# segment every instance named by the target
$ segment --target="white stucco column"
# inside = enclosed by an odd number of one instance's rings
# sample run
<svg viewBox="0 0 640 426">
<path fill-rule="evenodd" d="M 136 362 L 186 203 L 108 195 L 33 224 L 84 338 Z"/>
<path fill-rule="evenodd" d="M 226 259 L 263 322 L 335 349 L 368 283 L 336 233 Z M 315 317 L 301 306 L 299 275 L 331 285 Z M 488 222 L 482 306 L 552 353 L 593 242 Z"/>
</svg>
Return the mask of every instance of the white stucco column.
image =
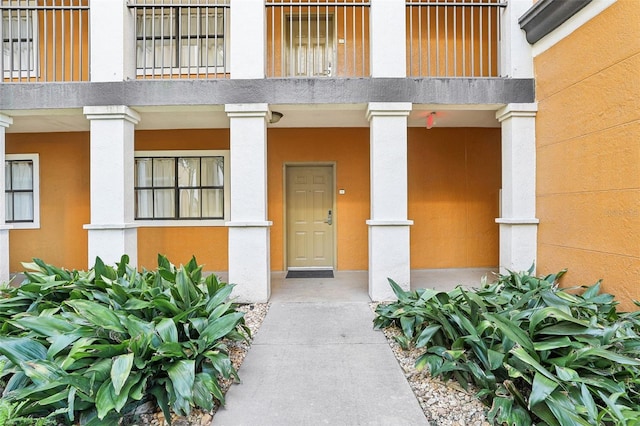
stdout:
<svg viewBox="0 0 640 426">
<path fill-rule="evenodd" d="M 507 6 L 502 13 L 501 21 L 501 38 L 499 71 L 501 76 L 516 78 L 534 78 L 533 65 L 532 46 L 527 42 L 525 31 L 520 28 L 519 19 L 532 5 L 532 1 L 528 0 L 514 0 L 507 2 Z"/>
<path fill-rule="evenodd" d="M 135 78 L 135 36 L 134 32 L 135 16 L 134 10 L 127 7 L 125 0 L 91 0 L 91 6 L 89 10 L 91 24 L 90 29 L 90 38 L 91 42 L 90 59 L 91 81 L 97 82 L 122 81 Z"/>
<path fill-rule="evenodd" d="M 0 174 L 0 283 L 8 282 L 10 270 L 9 263 L 9 232 L 10 226 L 6 224 L 6 215 L 5 176 L 5 136 L 6 130 L 13 122 L 12 118 L 0 113 L 0 164 L 2 167 Z"/>
<path fill-rule="evenodd" d="M 406 77 L 406 0 L 371 0 L 370 11 L 370 36 L 371 70 L 371 77 Z"/>
<path fill-rule="evenodd" d="M 502 184 L 501 217 L 496 220 L 500 227 L 500 268 L 503 273 L 507 269 L 515 271 L 527 271 L 536 260 L 537 246 L 537 229 L 539 221 L 536 217 L 536 155 L 535 118 L 537 110 L 537 104 L 509 104 L 495 114 L 502 126 Z"/>
<path fill-rule="evenodd" d="M 369 229 L 369 294 L 372 300 L 377 301 L 396 299 L 386 278 L 391 278 L 403 288 L 408 290 L 410 283 L 410 251 L 409 228 L 414 222 L 407 219 L 408 204 L 407 185 L 407 119 L 412 107 L 411 103 L 369 103 L 366 116 L 370 122 L 370 170 L 371 218 L 367 222 Z"/>
<path fill-rule="evenodd" d="M 116 264 L 124 253 L 130 257 L 131 265 L 137 265 L 137 231 L 134 219 L 134 128 L 141 118 L 137 112 L 125 106 L 86 106 L 83 113 L 90 121 L 90 197 L 91 223 L 84 226 L 88 231 L 88 259 L 89 267 L 93 266 L 97 255 L 107 264 Z"/>
<path fill-rule="evenodd" d="M 270 227 L 273 222 L 267 221 L 267 147 L 266 124 L 270 114 L 268 104 L 229 104 L 224 107 L 230 119 L 231 218 L 226 224 L 229 228 L 228 242 L 229 272 L 229 282 L 236 285 L 233 294 L 239 302 L 266 302 L 270 296 Z"/>
<path fill-rule="evenodd" d="M 265 0 L 231 0 L 230 5 L 230 79 L 260 79 L 265 77 L 266 39 Z"/>
</svg>

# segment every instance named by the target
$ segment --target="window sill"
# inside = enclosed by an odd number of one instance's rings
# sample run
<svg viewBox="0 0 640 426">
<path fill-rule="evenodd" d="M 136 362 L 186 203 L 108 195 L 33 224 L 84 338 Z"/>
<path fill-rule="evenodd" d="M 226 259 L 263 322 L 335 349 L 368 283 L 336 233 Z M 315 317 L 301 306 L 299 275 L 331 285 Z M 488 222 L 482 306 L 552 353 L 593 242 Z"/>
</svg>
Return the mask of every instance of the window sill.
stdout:
<svg viewBox="0 0 640 426">
<path fill-rule="evenodd" d="M 8 222 L 7 224 L 6 222 L 6 227 L 11 230 L 33 229 L 40 229 L 40 225 L 39 223 L 31 222 L 27 223 L 21 222 Z"/>
<path fill-rule="evenodd" d="M 211 220 L 136 220 L 135 223 L 138 227 L 159 227 L 157 228 L 166 227 L 224 227 L 227 219 L 213 219 Z"/>
</svg>

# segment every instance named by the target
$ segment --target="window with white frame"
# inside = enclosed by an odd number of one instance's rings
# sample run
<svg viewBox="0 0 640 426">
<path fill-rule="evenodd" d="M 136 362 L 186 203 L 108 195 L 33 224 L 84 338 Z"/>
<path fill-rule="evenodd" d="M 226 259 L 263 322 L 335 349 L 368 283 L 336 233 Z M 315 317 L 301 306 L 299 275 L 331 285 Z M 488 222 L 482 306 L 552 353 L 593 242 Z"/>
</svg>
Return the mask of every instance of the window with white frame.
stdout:
<svg viewBox="0 0 640 426">
<path fill-rule="evenodd" d="M 138 0 L 136 7 L 136 30 L 137 64 L 138 74 L 155 74 L 159 69 L 162 73 L 171 72 L 184 73 L 199 72 L 224 72 L 228 48 L 227 41 L 227 8 L 224 3 L 180 4 L 155 0 L 151 8 L 148 3 L 142 3 Z"/>
<path fill-rule="evenodd" d="M 31 9 L 27 7 L 36 5 L 33 0 L 2 0 L 2 18 L 0 22 L 0 32 L 2 36 L 2 56 L 0 60 L 2 64 L 2 69 L 5 76 L 30 76 L 36 71 L 37 53 L 37 14 L 35 9 Z"/>
<path fill-rule="evenodd" d="M 228 151 L 140 151 L 135 153 L 135 218 L 139 221 L 154 221 L 155 226 L 160 221 L 223 221 L 228 219 L 229 211 L 229 196 Z"/>
<path fill-rule="evenodd" d="M 39 159 L 38 154 L 7 154 L 5 160 L 5 221 L 13 227 L 17 229 L 24 228 L 39 228 Z"/>
</svg>

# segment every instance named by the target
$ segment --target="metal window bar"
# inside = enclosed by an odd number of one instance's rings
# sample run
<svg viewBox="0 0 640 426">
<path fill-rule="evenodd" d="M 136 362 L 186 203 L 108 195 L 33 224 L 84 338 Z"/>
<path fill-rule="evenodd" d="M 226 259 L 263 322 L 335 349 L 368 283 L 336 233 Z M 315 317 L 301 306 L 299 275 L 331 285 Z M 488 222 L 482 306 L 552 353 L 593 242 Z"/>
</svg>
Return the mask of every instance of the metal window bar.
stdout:
<svg viewBox="0 0 640 426">
<path fill-rule="evenodd" d="M 370 2 L 351 0 L 318 1 L 300 0 L 270 0 L 265 3 L 267 20 L 267 77 L 330 77 L 369 76 L 368 18 Z"/>
<path fill-rule="evenodd" d="M 89 77 L 88 51 L 89 47 L 89 0 L 0 0 L 0 33 L 2 37 L 0 41 L 0 66 L 3 82 L 73 81 L 87 81 Z"/>
<path fill-rule="evenodd" d="M 183 78 L 228 78 L 228 44 L 229 0 L 134 0 L 127 5 L 135 11 L 136 57 L 136 71 L 138 78 L 158 78 L 162 79 Z"/>
<path fill-rule="evenodd" d="M 500 49 L 500 29 L 501 9 L 508 5 L 505 0 L 407 0 L 407 52 L 409 76 L 414 77 L 495 77 L 499 75 L 498 60 Z"/>
<path fill-rule="evenodd" d="M 435 43 L 436 51 L 436 75 L 440 75 L 440 30 L 439 15 L 440 17 L 439 11 L 439 7 L 436 3 L 435 10 L 435 19 L 436 19 L 435 23 L 436 33 L 436 45 Z"/>
</svg>

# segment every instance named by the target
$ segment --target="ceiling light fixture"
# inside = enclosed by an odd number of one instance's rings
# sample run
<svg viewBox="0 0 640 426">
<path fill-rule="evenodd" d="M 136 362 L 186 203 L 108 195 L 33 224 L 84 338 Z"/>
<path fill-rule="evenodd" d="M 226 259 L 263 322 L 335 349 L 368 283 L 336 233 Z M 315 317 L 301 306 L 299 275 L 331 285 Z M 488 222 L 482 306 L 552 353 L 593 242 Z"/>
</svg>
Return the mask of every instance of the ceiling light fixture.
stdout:
<svg viewBox="0 0 640 426">
<path fill-rule="evenodd" d="M 275 111 L 271 111 L 271 117 L 269 121 L 270 124 L 273 124 L 278 123 L 283 116 L 283 114 L 279 112 Z"/>
</svg>

